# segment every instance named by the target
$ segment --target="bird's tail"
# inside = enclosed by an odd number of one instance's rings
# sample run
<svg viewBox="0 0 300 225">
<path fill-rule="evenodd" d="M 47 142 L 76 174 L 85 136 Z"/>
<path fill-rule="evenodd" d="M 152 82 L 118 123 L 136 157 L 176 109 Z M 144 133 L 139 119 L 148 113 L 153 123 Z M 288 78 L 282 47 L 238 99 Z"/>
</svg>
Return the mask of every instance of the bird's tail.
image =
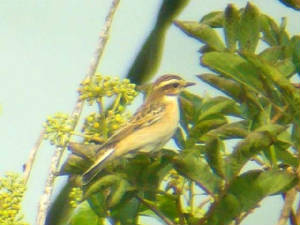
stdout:
<svg viewBox="0 0 300 225">
<path fill-rule="evenodd" d="M 82 181 L 83 185 L 85 185 L 89 183 L 102 169 L 105 161 L 111 157 L 115 150 L 113 149 L 115 148 L 112 148 L 104 150 L 105 152 L 102 154 L 100 156 L 94 163 L 82 176 Z"/>
</svg>

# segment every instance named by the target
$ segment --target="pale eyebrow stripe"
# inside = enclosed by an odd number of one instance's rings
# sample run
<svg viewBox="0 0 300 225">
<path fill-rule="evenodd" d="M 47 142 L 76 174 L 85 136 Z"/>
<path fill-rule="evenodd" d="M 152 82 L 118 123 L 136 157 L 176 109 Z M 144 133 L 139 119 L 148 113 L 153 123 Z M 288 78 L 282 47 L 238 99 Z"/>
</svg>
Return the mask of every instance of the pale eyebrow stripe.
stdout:
<svg viewBox="0 0 300 225">
<path fill-rule="evenodd" d="M 173 79 L 171 80 L 167 80 L 162 82 L 157 86 L 160 87 L 161 87 L 169 85 L 175 83 L 180 83 L 180 80 Z"/>
</svg>

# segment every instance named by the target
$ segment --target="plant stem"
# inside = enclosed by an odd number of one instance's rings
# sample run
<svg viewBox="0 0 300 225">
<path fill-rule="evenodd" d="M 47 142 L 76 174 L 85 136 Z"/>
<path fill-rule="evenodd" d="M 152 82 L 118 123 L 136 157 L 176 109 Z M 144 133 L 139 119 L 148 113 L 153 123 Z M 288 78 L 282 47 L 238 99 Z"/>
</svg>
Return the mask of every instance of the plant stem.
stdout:
<svg viewBox="0 0 300 225">
<path fill-rule="evenodd" d="M 269 151 L 270 151 L 271 161 L 272 168 L 277 168 L 277 160 L 276 153 L 274 145 L 271 145 Z"/>
<path fill-rule="evenodd" d="M 177 198 L 176 200 L 179 219 L 179 223 L 180 225 L 184 225 L 185 223 L 185 219 L 182 212 L 183 211 L 181 198 L 181 194 L 179 193 L 177 194 Z"/>
<path fill-rule="evenodd" d="M 29 158 L 25 165 L 24 172 L 24 176 L 23 174 L 24 180 L 24 184 L 27 185 L 28 180 L 29 180 L 32 169 L 36 156 L 37 153 L 44 139 L 45 129 L 42 129 L 38 138 L 35 144 L 31 150 L 29 156 Z"/>
<path fill-rule="evenodd" d="M 55 176 L 57 170 L 59 166 L 64 152 L 64 148 L 58 148 L 54 153 L 51 160 L 51 165 L 49 170 L 49 174 L 47 179 L 44 191 L 40 199 L 38 212 L 37 217 L 36 225 L 44 225 L 45 223 L 47 211 L 48 211 L 52 194 L 54 188 Z M 104 49 L 108 40 L 109 34 L 113 19 L 113 17 L 119 4 L 120 0 L 113 0 L 107 16 L 105 20 L 105 23 L 101 33 L 100 32 L 99 40 L 97 45 L 93 56 L 89 66 L 84 80 L 94 76 L 95 73 L 99 64 L 99 62 L 104 52 Z M 84 105 L 84 102 L 78 98 L 72 113 L 71 117 L 75 119 L 74 130 L 76 126 Z M 40 143 L 36 148 L 38 149 L 40 147 Z M 42 133 L 45 131 L 43 129 Z"/>
<path fill-rule="evenodd" d="M 283 208 L 278 222 L 277 225 L 284 225 L 286 224 L 288 220 L 292 209 L 293 203 L 295 199 L 297 192 L 295 188 L 292 188 L 287 192 L 285 196 L 285 200 Z"/>
<path fill-rule="evenodd" d="M 100 101 L 97 101 L 98 108 L 99 110 L 99 114 L 101 114 L 105 111 L 104 110 L 103 98 L 102 97 L 98 100 Z"/>
<path fill-rule="evenodd" d="M 194 181 L 190 181 L 189 194 L 189 203 L 191 210 L 191 214 L 194 215 L 194 210 L 195 212 L 194 208 L 194 204 L 195 190 L 195 185 Z"/>
<path fill-rule="evenodd" d="M 283 109 L 281 110 L 283 111 L 277 111 L 277 112 L 273 117 L 271 120 L 272 123 L 276 123 L 284 114 L 284 112 L 288 109 L 288 105 L 285 105 Z"/>
<path fill-rule="evenodd" d="M 121 94 L 118 94 L 114 102 L 112 109 L 115 113 L 118 105 L 119 105 L 121 98 Z"/>
</svg>

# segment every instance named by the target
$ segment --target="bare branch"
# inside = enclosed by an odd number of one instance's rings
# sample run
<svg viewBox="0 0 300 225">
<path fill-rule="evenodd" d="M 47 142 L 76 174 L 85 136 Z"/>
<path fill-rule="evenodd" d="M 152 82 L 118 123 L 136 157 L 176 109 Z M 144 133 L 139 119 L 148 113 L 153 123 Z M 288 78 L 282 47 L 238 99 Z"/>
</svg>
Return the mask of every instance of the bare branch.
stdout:
<svg viewBox="0 0 300 225">
<path fill-rule="evenodd" d="M 36 156 L 37 153 L 44 139 L 45 129 L 43 129 L 40 133 L 40 134 L 35 144 L 31 150 L 30 153 L 29 158 L 25 165 L 24 166 L 24 174 L 23 176 L 25 185 L 26 185 L 30 177 L 30 176 L 32 169 Z"/>
<path fill-rule="evenodd" d="M 53 155 L 51 160 L 51 164 L 43 195 L 41 197 L 39 204 L 37 219 L 37 225 L 44 225 L 45 223 L 46 215 L 50 204 L 50 200 L 52 195 L 57 170 L 60 164 L 65 148 L 58 148 Z M 107 42 L 114 15 L 119 4 L 120 0 L 113 0 L 107 16 L 105 22 L 102 32 L 100 34 L 98 43 L 86 75 L 85 78 L 86 79 L 93 76 L 95 73 Z M 78 98 L 78 99 L 71 115 L 71 116 L 76 122 L 74 126 L 76 126 L 79 117 L 82 111 L 84 103 Z M 35 153 L 30 154 L 35 156 L 37 150 L 40 146 L 40 142 L 34 147 Z M 34 162 L 34 159 L 30 161 Z M 44 131 L 41 132 L 44 133 Z"/>
<path fill-rule="evenodd" d="M 295 188 L 291 188 L 286 194 L 285 199 L 284 206 L 283 208 L 278 222 L 277 225 L 284 225 L 286 224 L 288 220 L 292 209 L 293 203 L 295 199 L 297 192 Z"/>
<path fill-rule="evenodd" d="M 300 200 L 298 203 L 297 212 L 296 210 L 296 215 L 295 218 L 296 216 L 296 221 L 299 221 L 300 223 Z"/>
</svg>

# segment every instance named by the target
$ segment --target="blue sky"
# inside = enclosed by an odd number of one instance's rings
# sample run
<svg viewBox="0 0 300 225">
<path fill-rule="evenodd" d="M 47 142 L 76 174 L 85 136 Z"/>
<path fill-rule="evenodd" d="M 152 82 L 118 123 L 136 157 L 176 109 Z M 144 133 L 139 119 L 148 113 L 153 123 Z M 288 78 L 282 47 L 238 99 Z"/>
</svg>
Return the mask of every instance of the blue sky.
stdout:
<svg viewBox="0 0 300 225">
<path fill-rule="evenodd" d="M 62 1 L 54 0 L 44 0 L 40 1 L 32 0 L 23 1 L 17 0 L 0 0 L 0 81 L 1 85 L 0 94 L 0 103 L 2 110 L 0 117 L 0 135 L 2 147 L 0 161 L 0 176 L 6 171 L 22 172 L 22 166 L 27 159 L 30 151 L 38 136 L 46 117 L 56 112 L 71 112 L 77 97 L 76 89 L 86 72 L 108 9 L 111 0 L 91 1 L 69 0 Z M 151 27 L 161 0 L 144 1 L 134 0 L 122 0 L 113 24 L 111 36 L 98 70 L 100 72 L 107 75 L 124 76 Z M 172 25 L 167 34 L 165 47 L 161 65 L 157 74 L 172 73 L 178 73 L 190 80 L 196 81 L 195 75 L 206 71 L 199 66 L 198 42 L 185 36 L 179 29 Z M 50 159 L 53 149 L 45 142 L 40 150 L 29 185 L 29 190 L 26 196 L 24 204 L 26 220 L 33 224 L 37 208 L 37 203 L 46 178 Z M 288 24 L 287 29 L 290 34 L 300 34 L 300 17 L 299 12 L 294 11 L 273 0 L 257 0 L 253 1 L 262 12 L 273 16 L 278 23 L 283 16 L 288 18 Z M 192 0 L 178 18 L 182 20 L 198 20 L 209 11 L 223 10 L 228 3 L 233 3 L 240 7 L 244 7 L 247 1 L 243 0 L 228 1 L 224 0 Z M 243 225 L 248 225 L 258 222 L 262 224 L 274 224 L 277 218 L 273 216 L 266 217 L 266 215 L 275 215 L 273 210 L 278 211 L 281 202 L 280 198 L 270 198 L 263 201 L 264 207 L 246 219 Z M 199 82 L 198 86 L 193 89 L 196 93 L 214 95 L 214 90 Z"/>
</svg>

